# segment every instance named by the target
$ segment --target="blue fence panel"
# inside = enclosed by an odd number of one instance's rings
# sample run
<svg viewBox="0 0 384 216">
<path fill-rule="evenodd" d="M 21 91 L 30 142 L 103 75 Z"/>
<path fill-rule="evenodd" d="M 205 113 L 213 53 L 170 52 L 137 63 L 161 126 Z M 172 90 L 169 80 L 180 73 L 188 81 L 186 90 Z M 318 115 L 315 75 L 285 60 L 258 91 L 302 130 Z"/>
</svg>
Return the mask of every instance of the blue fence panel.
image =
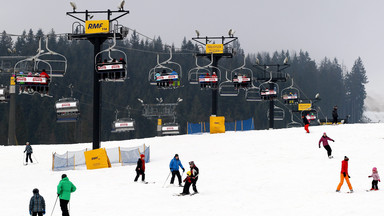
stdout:
<svg viewBox="0 0 384 216">
<path fill-rule="evenodd" d="M 254 125 L 254 121 L 253 118 L 250 118 L 250 119 L 232 122 L 227 122 L 225 123 L 225 127 L 226 131 L 240 131 L 253 130 L 255 129 Z M 210 132 L 210 129 L 209 122 L 203 122 L 199 123 L 188 123 L 188 134 L 202 133 L 209 132 Z"/>
</svg>

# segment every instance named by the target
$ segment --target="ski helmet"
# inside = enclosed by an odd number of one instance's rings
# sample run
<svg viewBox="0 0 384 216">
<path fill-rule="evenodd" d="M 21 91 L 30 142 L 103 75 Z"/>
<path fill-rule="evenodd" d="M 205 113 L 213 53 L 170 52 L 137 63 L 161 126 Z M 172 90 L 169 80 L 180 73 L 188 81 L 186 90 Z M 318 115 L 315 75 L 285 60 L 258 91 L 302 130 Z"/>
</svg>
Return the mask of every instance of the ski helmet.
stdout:
<svg viewBox="0 0 384 216">
<path fill-rule="evenodd" d="M 377 168 L 375 167 L 373 167 L 372 171 L 377 171 Z"/>
<path fill-rule="evenodd" d="M 190 165 L 194 165 L 194 161 L 190 161 L 189 163 Z"/>
<path fill-rule="evenodd" d="M 142 154 L 141 153 L 140 158 L 144 158 L 145 156 L 146 155 Z"/>
<path fill-rule="evenodd" d="M 40 191 L 36 188 L 34 189 L 33 190 L 33 194 L 38 194 L 39 192 Z"/>
<path fill-rule="evenodd" d="M 66 174 L 62 174 L 62 179 L 66 178 L 68 176 Z"/>
<path fill-rule="evenodd" d="M 187 175 L 190 176 L 191 174 L 191 172 L 189 171 L 187 171 Z"/>
</svg>

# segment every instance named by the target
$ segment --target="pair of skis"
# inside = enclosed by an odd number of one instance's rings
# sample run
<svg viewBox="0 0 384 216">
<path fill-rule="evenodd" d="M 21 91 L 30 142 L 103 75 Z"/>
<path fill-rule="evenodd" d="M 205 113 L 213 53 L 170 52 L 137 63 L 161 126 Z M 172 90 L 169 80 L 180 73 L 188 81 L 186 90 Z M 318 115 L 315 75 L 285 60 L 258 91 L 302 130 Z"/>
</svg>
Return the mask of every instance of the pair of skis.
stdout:
<svg viewBox="0 0 384 216">
<path fill-rule="evenodd" d="M 180 193 L 178 194 L 174 194 L 174 196 L 188 196 L 186 195 L 192 196 L 197 194 L 199 193 L 195 193 L 187 194 Z"/>
</svg>

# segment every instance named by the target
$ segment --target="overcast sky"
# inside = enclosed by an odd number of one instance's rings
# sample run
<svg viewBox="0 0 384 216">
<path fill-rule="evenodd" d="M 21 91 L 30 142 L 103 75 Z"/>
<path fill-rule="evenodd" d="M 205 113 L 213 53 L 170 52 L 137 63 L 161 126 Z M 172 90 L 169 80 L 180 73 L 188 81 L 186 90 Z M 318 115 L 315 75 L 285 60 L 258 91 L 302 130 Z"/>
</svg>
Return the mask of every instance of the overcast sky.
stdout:
<svg viewBox="0 0 384 216">
<path fill-rule="evenodd" d="M 178 0 L 150 0 L 132 1 L 126 0 L 125 9 L 130 10 L 130 14 L 120 19 L 120 23 L 148 36 L 160 36 L 166 44 L 174 43 L 179 48 L 184 35 L 188 40 L 195 35 L 194 29 L 198 29 L 202 35 L 215 36 L 227 35 L 229 29 L 234 29 L 243 49 L 248 53 L 254 53 L 264 51 L 286 50 L 295 51 L 303 50 L 309 52 L 311 58 L 319 62 L 325 57 L 336 58 L 350 70 L 355 60 L 360 56 L 366 68 L 369 82 L 367 90 L 370 97 L 383 97 L 383 90 L 384 76 L 382 70 L 384 66 L 384 15 L 383 11 L 384 1 L 380 0 L 242 0 L 235 1 L 223 0 L 196 0 L 192 1 Z M 5 30 L 9 33 L 19 34 L 23 31 L 31 28 L 35 31 L 41 27 L 46 34 L 53 27 L 57 33 L 67 33 L 71 31 L 71 25 L 74 20 L 64 13 L 72 10 L 67 0 L 12 0 L 7 3 L 3 0 L 0 16 L 1 24 L 1 30 Z M 116 10 L 121 0 L 73 0 L 77 5 L 79 11 L 87 10 L 102 10 L 107 9 Z"/>
</svg>

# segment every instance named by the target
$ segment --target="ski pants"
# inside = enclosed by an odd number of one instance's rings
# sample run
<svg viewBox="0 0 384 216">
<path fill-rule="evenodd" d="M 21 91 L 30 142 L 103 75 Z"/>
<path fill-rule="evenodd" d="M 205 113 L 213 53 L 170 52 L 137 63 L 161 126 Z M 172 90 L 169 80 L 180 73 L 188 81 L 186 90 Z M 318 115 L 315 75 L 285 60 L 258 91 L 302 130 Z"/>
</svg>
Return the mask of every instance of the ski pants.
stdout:
<svg viewBox="0 0 384 216">
<path fill-rule="evenodd" d="M 196 179 L 192 179 L 192 186 L 195 193 L 197 193 L 198 192 L 196 187 L 196 183 L 198 179 L 198 177 L 194 178 Z"/>
<path fill-rule="evenodd" d="M 349 180 L 348 174 L 347 176 L 346 174 L 345 178 L 342 172 L 340 175 L 340 182 L 337 188 L 338 192 L 340 190 L 344 182 L 344 179 L 345 179 L 347 183 L 350 190 L 352 190 L 352 186 Z"/>
<path fill-rule="evenodd" d="M 337 124 L 338 120 L 337 122 L 337 117 L 335 118 L 334 116 L 333 119 L 332 124 Z"/>
<path fill-rule="evenodd" d="M 62 212 L 62 216 L 69 216 L 68 206 L 69 200 L 66 200 L 60 199 L 60 205 Z"/>
<path fill-rule="evenodd" d="M 26 163 L 28 163 L 28 157 L 30 160 L 32 164 L 33 162 L 31 157 L 32 153 L 26 153 Z"/>
<path fill-rule="evenodd" d="M 32 216 L 43 216 L 43 212 L 32 212 Z"/>
<path fill-rule="evenodd" d="M 306 124 L 304 127 L 307 133 L 309 133 L 309 129 L 307 128 L 309 128 L 309 124 Z"/>
<path fill-rule="evenodd" d="M 181 176 L 179 171 L 172 171 L 172 175 L 170 183 L 171 184 L 175 183 L 174 182 L 175 177 L 176 175 L 178 177 L 178 181 L 180 185 L 182 181 L 181 180 Z"/>
<path fill-rule="evenodd" d="M 136 176 L 134 180 L 136 182 L 141 174 L 142 177 L 142 181 L 145 181 L 145 173 L 144 172 L 140 170 L 136 170 L 137 175 Z"/>
<path fill-rule="evenodd" d="M 372 183 L 372 189 L 377 189 L 378 191 L 378 180 L 373 180 Z"/>
<path fill-rule="evenodd" d="M 328 145 L 324 146 L 324 147 L 327 151 L 328 157 L 331 156 L 332 152 L 332 150 L 330 146 Z"/>
<path fill-rule="evenodd" d="M 183 192 L 185 194 L 189 194 L 190 192 L 189 193 L 189 189 L 191 185 L 191 183 L 187 181 L 186 181 L 184 185 Z"/>
</svg>

